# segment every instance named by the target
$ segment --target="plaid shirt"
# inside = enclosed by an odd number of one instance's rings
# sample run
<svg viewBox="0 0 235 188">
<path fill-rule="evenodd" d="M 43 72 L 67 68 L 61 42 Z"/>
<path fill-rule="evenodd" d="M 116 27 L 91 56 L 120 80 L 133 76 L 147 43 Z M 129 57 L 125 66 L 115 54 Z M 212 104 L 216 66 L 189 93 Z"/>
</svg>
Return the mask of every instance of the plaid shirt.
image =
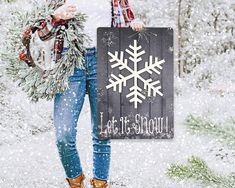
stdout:
<svg viewBox="0 0 235 188">
<path fill-rule="evenodd" d="M 130 25 L 131 21 L 135 18 L 132 10 L 129 4 L 128 0 L 112 0 L 112 22 L 111 27 L 128 27 Z"/>
<path fill-rule="evenodd" d="M 60 30 L 56 31 L 57 26 L 66 24 L 66 20 L 60 20 L 58 21 L 54 20 L 52 16 L 49 16 L 42 24 L 40 28 L 37 29 L 38 33 L 40 37 L 43 41 L 50 40 L 52 35 L 51 31 L 53 31 L 52 27 L 53 29 L 54 27 L 55 34 L 54 57 L 55 61 L 56 61 L 61 58 L 61 56 L 63 48 L 63 38 L 61 38 Z M 129 4 L 128 0 L 111 0 L 111 6 L 112 16 L 111 27 L 119 27 L 117 28 L 124 27 L 129 27 L 131 22 L 135 19 L 135 18 L 134 14 Z M 51 0 L 49 6 L 53 6 L 55 9 L 62 5 L 64 1 L 58 0 Z"/>
<path fill-rule="evenodd" d="M 127 0 L 111 0 L 112 19 L 111 26 L 112 27 L 129 27 L 130 24 L 135 18 L 133 11 L 129 4 L 129 1 Z M 64 23 L 64 21 L 56 21 L 53 19 L 48 18 L 49 22 L 48 24 L 51 24 L 52 26 L 56 26 Z M 52 7 L 57 8 L 62 5 L 60 4 L 55 1 L 51 0 L 50 6 L 54 6 Z M 65 0 L 64 0 L 65 2 L 67 1 Z"/>
</svg>

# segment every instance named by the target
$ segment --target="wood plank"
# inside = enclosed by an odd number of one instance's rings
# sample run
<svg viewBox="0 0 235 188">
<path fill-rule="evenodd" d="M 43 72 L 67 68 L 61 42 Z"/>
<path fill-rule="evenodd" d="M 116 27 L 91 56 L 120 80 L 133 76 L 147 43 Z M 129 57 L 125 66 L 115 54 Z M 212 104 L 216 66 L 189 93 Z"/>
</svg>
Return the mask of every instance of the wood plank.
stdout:
<svg viewBox="0 0 235 188">
<path fill-rule="evenodd" d="M 165 60 L 166 61 L 165 66 L 162 72 L 162 83 L 163 89 L 162 89 L 164 93 L 162 111 L 163 109 L 162 116 L 164 117 L 168 117 L 169 130 L 164 132 L 166 132 L 166 133 L 163 138 L 172 138 L 173 136 L 173 129 L 174 119 L 173 112 L 174 105 L 173 107 L 174 101 L 174 95 L 173 88 L 174 78 L 173 71 L 174 73 L 173 53 L 174 52 L 170 50 L 173 48 L 173 30 L 169 28 L 164 28 L 164 34 L 162 38 L 163 42 L 162 47 L 163 49 L 162 54 Z M 168 74 L 169 72 L 173 74 Z"/>
<path fill-rule="evenodd" d="M 113 139 L 129 139 L 172 138 L 173 136 L 174 121 L 173 106 L 173 78 L 174 69 L 173 58 L 174 58 L 172 49 L 173 47 L 173 30 L 166 28 L 146 28 L 147 30 L 139 34 L 130 28 L 99 28 L 98 31 L 98 76 L 98 87 L 102 87 L 104 92 L 98 104 L 98 112 L 102 111 L 104 112 L 103 121 L 112 125 L 112 120 L 116 120 L 115 125 L 121 130 L 118 135 L 113 132 L 108 136 Z M 163 96 L 158 95 L 155 97 L 148 97 L 146 91 L 141 93 L 147 98 L 141 102 L 143 103 L 138 103 L 138 109 L 134 105 L 126 95 L 130 93 L 130 89 L 134 83 L 134 79 L 128 80 L 125 87 L 122 87 L 122 91 L 121 93 L 113 91 L 113 88 L 106 89 L 106 85 L 110 84 L 109 80 L 111 73 L 118 77 L 120 72 L 125 77 L 130 75 L 130 71 L 124 69 L 120 71 L 118 67 L 112 68 L 110 66 L 116 62 L 110 63 L 109 61 L 111 57 L 107 55 L 109 51 L 113 54 L 118 51 L 120 57 L 120 51 L 124 52 L 124 59 L 127 59 L 127 65 L 134 71 L 134 64 L 130 59 L 130 55 L 124 50 L 128 49 L 132 51 L 128 46 L 134 44 L 134 40 L 137 40 L 137 44 L 141 46 L 145 53 L 141 56 L 142 60 L 138 64 L 138 70 L 142 70 L 145 66 L 145 63 L 151 61 L 149 60 L 150 54 L 154 61 L 156 56 L 160 60 L 165 59 L 162 70 L 158 69 L 161 74 L 159 75 L 155 73 L 143 72 L 140 76 L 145 80 L 152 78 L 153 81 L 159 80 L 162 87 L 160 90 L 163 94 Z M 159 123 L 166 124 L 166 116 L 170 127 L 169 129 L 164 128 L 163 132 L 157 134 L 156 129 L 154 134 L 148 134 L 150 125 L 153 125 Z M 146 123 L 146 126 L 142 127 L 144 131 L 140 134 L 136 134 L 131 128 L 133 123 L 136 123 L 136 116 L 138 120 Z M 107 33 L 111 32 L 114 36 L 112 45 L 107 45 L 103 42 L 107 40 Z M 144 85 L 142 81 L 138 80 L 138 86 L 144 91 Z M 120 119 L 124 120 L 124 118 L 129 121 L 126 125 L 128 127 L 124 127 Z M 122 131 L 127 131 L 131 129 L 132 133 L 128 134 Z M 158 117 L 163 119 L 157 120 Z M 127 128 L 126 130 L 122 128 Z"/>
</svg>

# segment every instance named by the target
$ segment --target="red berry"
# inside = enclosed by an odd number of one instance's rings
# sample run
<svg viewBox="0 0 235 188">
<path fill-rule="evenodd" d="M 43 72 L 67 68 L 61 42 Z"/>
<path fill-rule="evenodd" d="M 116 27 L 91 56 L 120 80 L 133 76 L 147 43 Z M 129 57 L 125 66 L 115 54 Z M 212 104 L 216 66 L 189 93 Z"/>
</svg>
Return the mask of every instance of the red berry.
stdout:
<svg viewBox="0 0 235 188">
<path fill-rule="evenodd" d="M 23 52 L 19 54 L 19 59 L 22 61 L 26 61 L 27 59 L 27 55 Z"/>
</svg>

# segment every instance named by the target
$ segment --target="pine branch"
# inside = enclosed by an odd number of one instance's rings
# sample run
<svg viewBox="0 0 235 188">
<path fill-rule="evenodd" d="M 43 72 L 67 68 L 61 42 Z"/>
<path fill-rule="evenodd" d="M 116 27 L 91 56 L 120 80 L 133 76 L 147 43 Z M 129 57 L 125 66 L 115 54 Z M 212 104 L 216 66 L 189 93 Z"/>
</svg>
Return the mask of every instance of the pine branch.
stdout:
<svg viewBox="0 0 235 188">
<path fill-rule="evenodd" d="M 51 100 L 56 93 L 65 91 L 68 87 L 68 78 L 73 73 L 75 66 L 80 69 L 84 69 L 83 63 L 84 61 L 82 52 L 85 51 L 84 42 L 90 38 L 83 32 L 84 26 L 84 22 L 86 19 L 86 15 L 78 13 L 75 17 L 68 22 L 68 28 L 65 30 L 64 43 L 68 45 L 69 50 L 64 53 L 63 57 L 59 60 L 57 62 L 52 70 L 44 70 L 38 65 L 33 68 L 28 67 L 25 63 L 19 60 L 18 53 L 26 50 L 21 41 L 22 36 L 26 28 L 36 23 L 39 18 L 45 18 L 49 16 L 54 8 L 58 6 L 64 1 L 58 0 L 58 2 L 54 4 L 50 3 L 49 5 L 44 3 L 35 2 L 32 10 L 28 12 L 20 11 L 14 11 L 9 19 L 9 22 L 5 28 L 7 32 L 4 48 L 0 50 L 1 58 L 5 65 L 7 75 L 13 78 L 14 81 L 25 91 L 32 102 L 36 102 L 40 99 L 44 99 Z"/>
<path fill-rule="evenodd" d="M 224 144 L 229 148 L 231 149 L 235 149 L 235 126 L 234 122 L 232 125 L 223 126 L 219 124 L 212 123 L 210 120 L 206 120 L 201 117 L 196 117 L 191 114 L 186 118 L 186 119 L 185 123 L 187 127 L 190 130 L 194 133 L 199 134 L 205 134 L 213 137 L 220 142 Z"/>
<path fill-rule="evenodd" d="M 194 156 L 192 156 L 188 161 L 187 165 L 173 164 L 167 169 L 167 175 L 172 178 L 178 180 L 187 180 L 191 179 L 200 182 L 203 187 L 205 187 L 209 185 L 214 187 L 223 188 L 231 188 L 235 187 L 235 173 L 231 173 L 229 176 L 222 176 L 214 172 L 206 164 L 206 162 L 199 158 Z M 202 117 L 194 117 L 191 113 L 186 119 L 185 124 L 193 133 L 198 134 L 205 134 L 209 136 L 215 137 L 216 139 L 224 144 L 231 149 L 235 149 L 235 132 L 234 121 L 231 126 L 222 127 L 222 125 L 213 123 L 211 121 L 203 119 Z"/>
<path fill-rule="evenodd" d="M 172 178 L 179 181 L 182 180 L 194 180 L 199 182 L 203 187 L 210 186 L 221 188 L 233 188 L 235 185 L 235 174 L 233 173 L 232 173 L 228 176 L 222 176 L 214 172 L 206 165 L 206 162 L 199 158 L 194 156 L 192 156 L 188 161 L 186 165 L 174 164 L 171 165 L 167 170 L 167 175 Z"/>
</svg>

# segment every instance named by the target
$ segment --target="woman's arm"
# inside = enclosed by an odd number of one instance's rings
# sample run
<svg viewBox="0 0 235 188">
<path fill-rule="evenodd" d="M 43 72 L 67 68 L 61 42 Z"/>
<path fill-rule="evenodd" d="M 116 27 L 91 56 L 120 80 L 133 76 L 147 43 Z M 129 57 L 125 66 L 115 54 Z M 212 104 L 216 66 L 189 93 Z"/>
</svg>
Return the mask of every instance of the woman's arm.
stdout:
<svg viewBox="0 0 235 188">
<path fill-rule="evenodd" d="M 125 13 L 129 20 L 130 20 L 130 24 L 129 25 L 133 30 L 137 31 L 141 31 L 144 27 L 144 23 L 138 18 L 136 16 L 132 7 L 131 2 L 130 4 L 129 0 L 122 0 L 121 3 L 123 8 L 126 9 Z"/>
<path fill-rule="evenodd" d="M 131 21 L 130 26 L 133 30 L 137 31 L 141 31 L 144 27 L 144 24 L 140 19 L 136 18 L 135 19 Z"/>
<path fill-rule="evenodd" d="M 55 9 L 54 13 L 50 15 L 46 18 L 44 22 L 43 21 L 38 29 L 37 28 L 38 34 L 39 36 L 42 41 L 47 41 L 51 39 L 55 36 L 54 34 L 54 30 L 55 32 L 57 26 L 65 24 L 67 20 L 73 18 L 75 15 L 76 11 L 76 7 L 72 5 L 67 6 L 67 5 L 64 4 Z"/>
</svg>

